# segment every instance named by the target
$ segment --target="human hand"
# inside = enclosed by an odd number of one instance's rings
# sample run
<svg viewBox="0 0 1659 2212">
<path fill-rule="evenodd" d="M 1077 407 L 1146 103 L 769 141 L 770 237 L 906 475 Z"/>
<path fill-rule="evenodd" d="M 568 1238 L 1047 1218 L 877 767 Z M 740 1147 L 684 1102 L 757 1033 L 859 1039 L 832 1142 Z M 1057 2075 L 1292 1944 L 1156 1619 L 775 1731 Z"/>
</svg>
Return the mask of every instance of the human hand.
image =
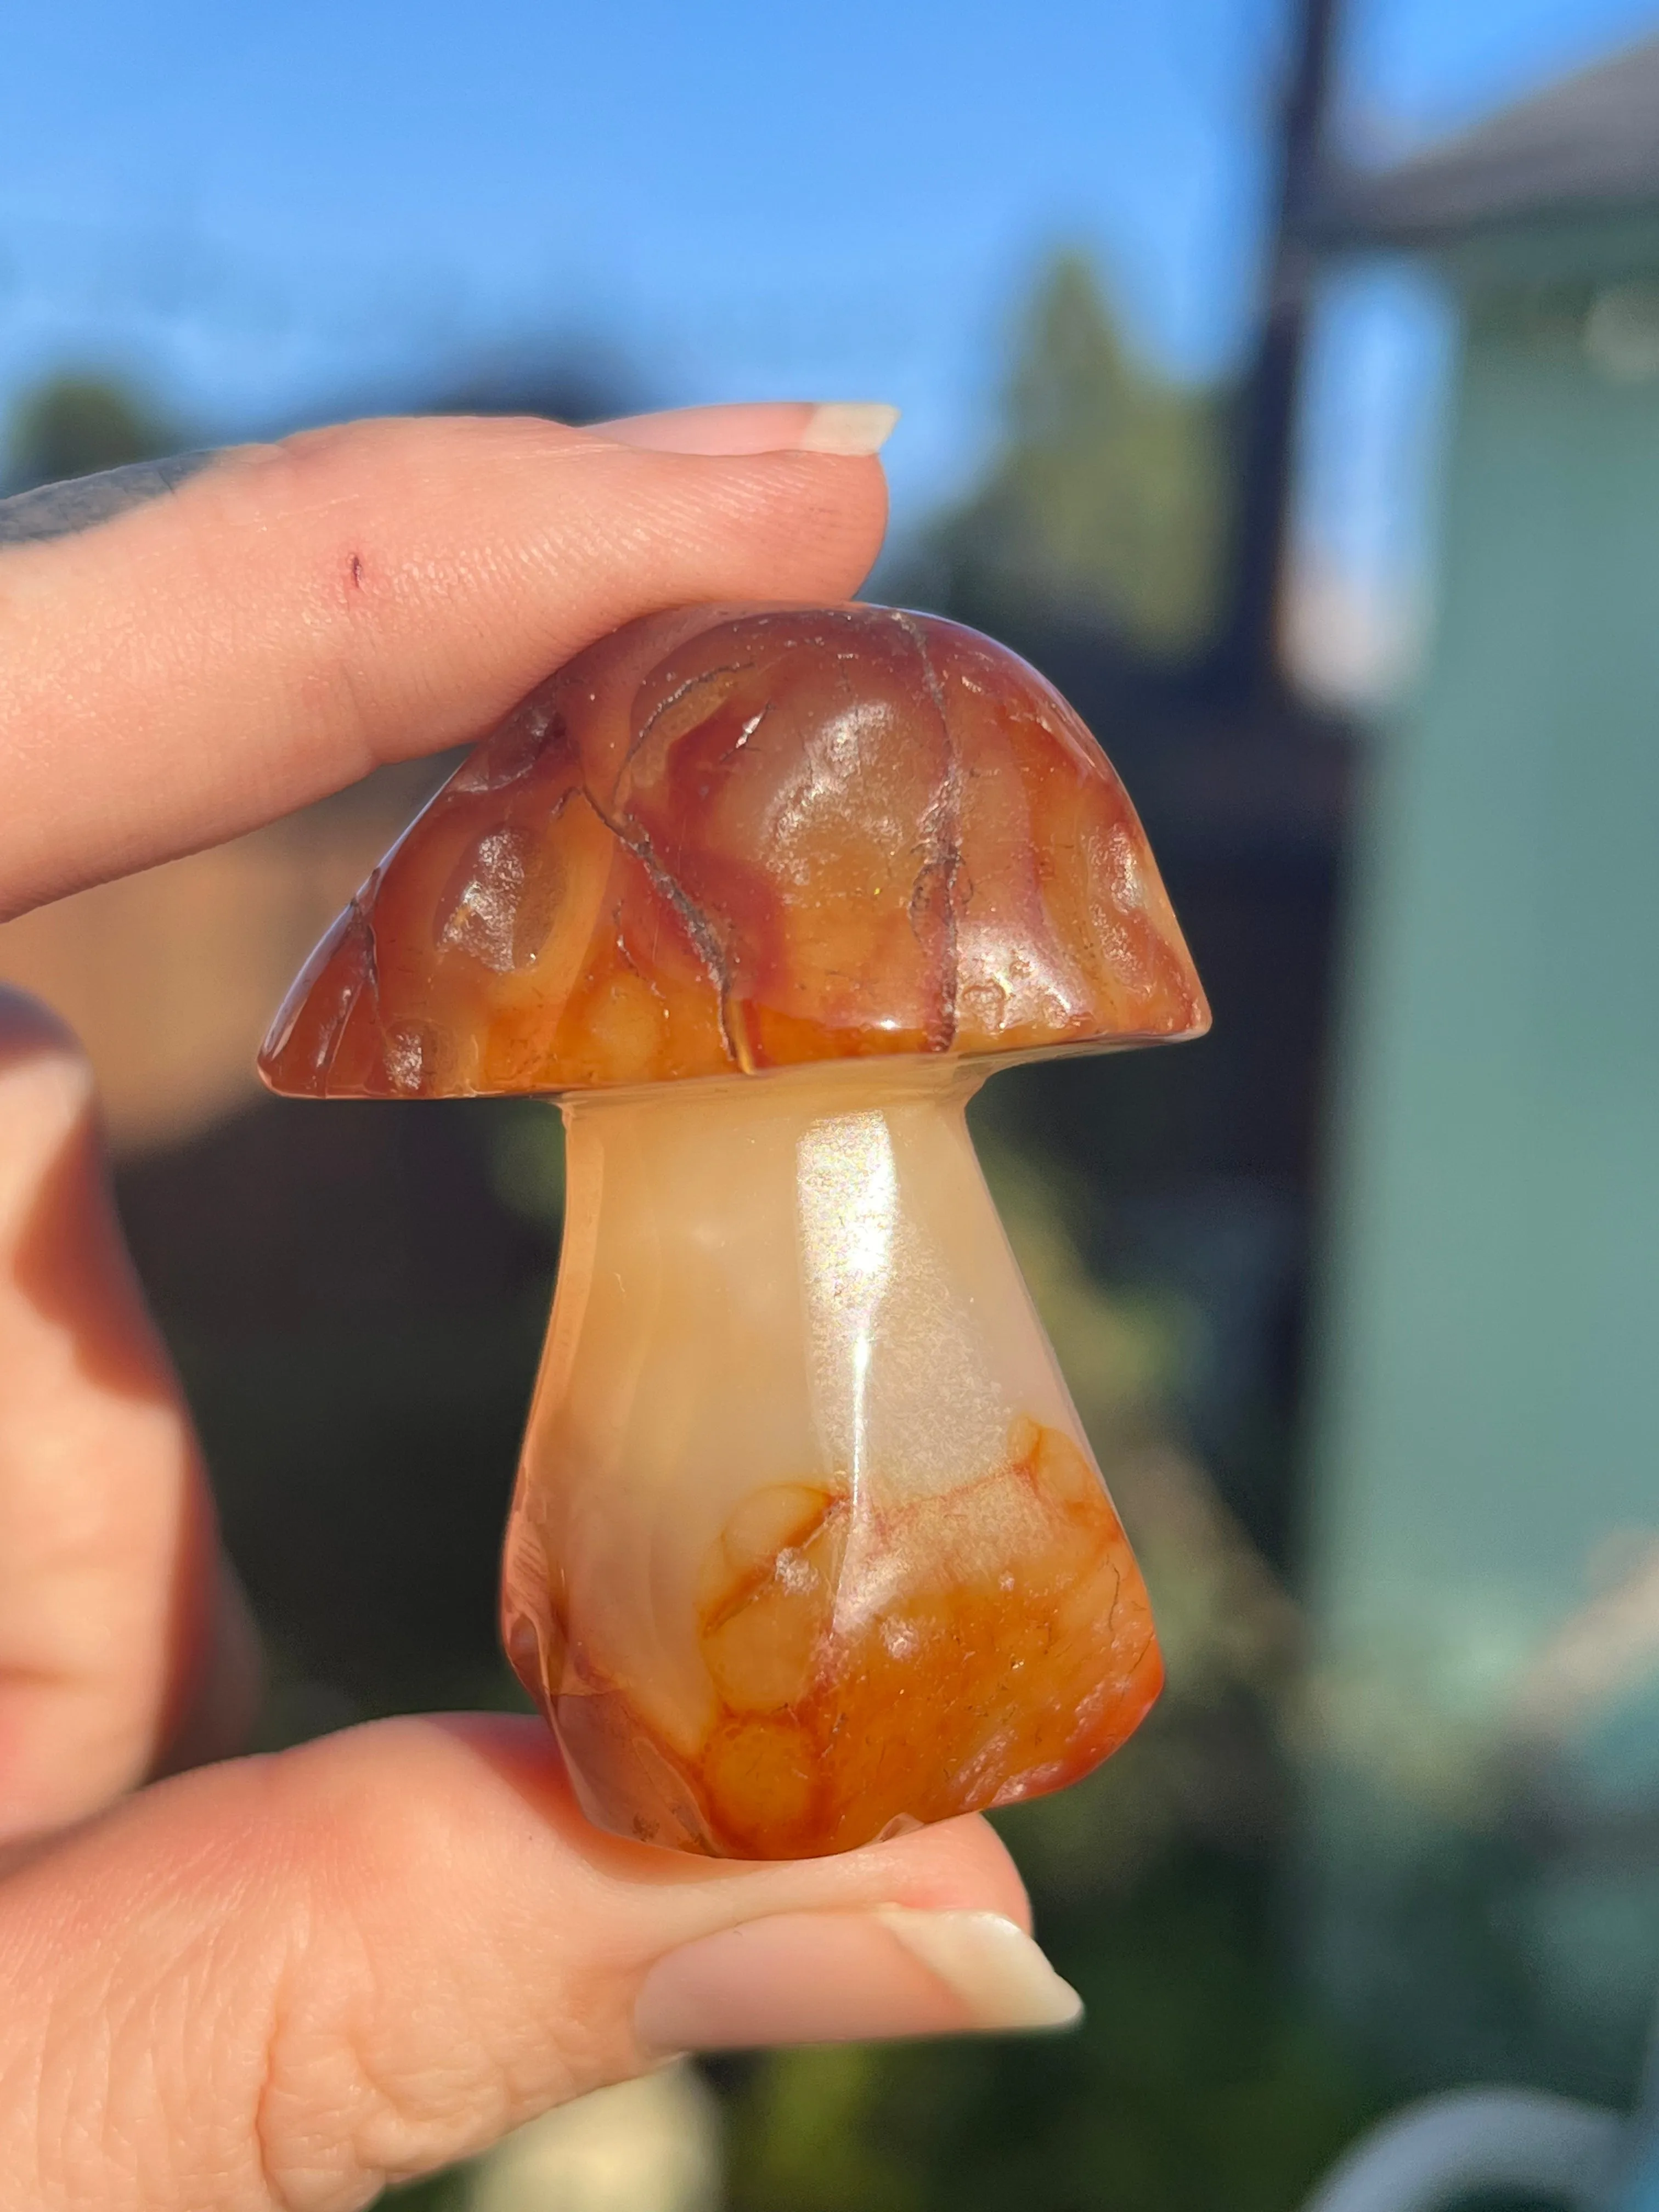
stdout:
<svg viewBox="0 0 1659 2212">
<path fill-rule="evenodd" d="M 118 1240 L 84 1059 L 43 1009 L 0 991 L 0 2205 L 24 2212 L 345 2212 L 395 2179 L 465 2157 L 549 2105 L 649 2068 L 675 2049 L 1060 2023 L 1076 2004 L 1031 1944 L 1019 1880 L 988 1827 L 963 1820 L 828 1861 L 744 1867 L 647 1850 L 587 1826 L 540 1723 L 470 1717 L 378 1723 L 270 1758 L 223 1761 L 253 1703 L 255 1639 L 224 1565 L 189 1418 Z M 0 915 L 241 832 L 367 772 L 477 735 L 550 670 L 608 628 L 676 600 L 844 598 L 868 569 L 884 526 L 884 484 L 860 415 L 787 406 L 698 410 L 580 433 L 532 422 L 376 422 L 210 458 L 173 483 L 139 475 L 113 486 L 129 511 L 78 529 L 58 494 L 0 505 Z"/>
</svg>

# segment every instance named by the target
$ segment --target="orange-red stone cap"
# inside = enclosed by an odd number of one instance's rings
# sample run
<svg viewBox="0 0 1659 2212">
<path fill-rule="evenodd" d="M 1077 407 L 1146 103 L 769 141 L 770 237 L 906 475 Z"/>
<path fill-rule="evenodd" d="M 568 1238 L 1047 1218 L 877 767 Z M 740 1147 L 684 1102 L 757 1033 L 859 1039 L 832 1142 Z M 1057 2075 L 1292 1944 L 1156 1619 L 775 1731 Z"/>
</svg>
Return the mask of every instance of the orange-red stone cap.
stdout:
<svg viewBox="0 0 1659 2212">
<path fill-rule="evenodd" d="M 724 1074 L 858 1055 L 1017 1054 L 1190 1037 L 1208 1027 L 1208 1008 L 1139 821 L 1116 774 L 1085 726 L 1043 678 L 1000 644 L 945 620 L 866 605 L 685 608 L 641 619 L 594 644 L 533 692 L 459 768 L 374 872 L 297 977 L 260 1053 L 260 1073 L 276 1091 L 307 1096 L 441 1096 L 574 1090 Z"/>
</svg>

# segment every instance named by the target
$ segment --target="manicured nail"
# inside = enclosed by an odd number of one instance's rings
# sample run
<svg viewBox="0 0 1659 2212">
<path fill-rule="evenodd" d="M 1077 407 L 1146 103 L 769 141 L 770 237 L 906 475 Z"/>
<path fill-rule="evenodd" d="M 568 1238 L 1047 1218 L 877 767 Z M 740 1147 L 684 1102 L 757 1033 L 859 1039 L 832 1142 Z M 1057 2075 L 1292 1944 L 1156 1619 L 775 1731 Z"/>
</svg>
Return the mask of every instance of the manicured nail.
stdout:
<svg viewBox="0 0 1659 2212">
<path fill-rule="evenodd" d="M 988 1911 L 933 1911 L 890 1905 L 866 1911 L 797 1913 L 764 1918 L 696 1941 L 659 1960 L 647 1975 L 635 2004 L 635 2028 L 642 2045 L 660 2051 L 819 2043 L 958 2033 L 1054 2028 L 1074 2023 L 1081 2014 L 1081 2001 L 1012 1921 Z"/>
<path fill-rule="evenodd" d="M 850 456 L 870 456 L 881 450 L 899 420 L 899 409 L 884 403 L 858 402 L 854 403 L 823 403 L 815 407 L 798 442 L 802 450 Z"/>
<path fill-rule="evenodd" d="M 1036 1942 L 1009 1918 L 990 1911 L 933 1911 L 889 1905 L 877 1910 L 875 1919 L 959 1997 L 979 2028 L 1031 2029 L 1068 2026 L 1081 2018 L 1081 1997 L 1056 1972 Z"/>
<path fill-rule="evenodd" d="M 898 419 L 898 410 L 877 403 L 763 402 L 682 409 L 614 420 L 591 426 L 593 435 L 645 450 L 712 456 L 736 456 L 800 450 L 848 456 L 870 456 L 880 449 Z"/>
</svg>

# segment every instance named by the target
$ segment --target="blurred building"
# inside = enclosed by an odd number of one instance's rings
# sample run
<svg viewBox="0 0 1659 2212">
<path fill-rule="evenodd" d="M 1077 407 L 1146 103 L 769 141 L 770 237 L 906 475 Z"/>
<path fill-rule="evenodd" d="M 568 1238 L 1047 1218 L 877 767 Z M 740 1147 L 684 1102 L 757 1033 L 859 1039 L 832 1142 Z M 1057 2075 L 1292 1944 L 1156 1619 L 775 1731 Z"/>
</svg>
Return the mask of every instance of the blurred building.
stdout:
<svg viewBox="0 0 1659 2212">
<path fill-rule="evenodd" d="M 1437 267 L 1461 313 L 1433 641 L 1417 696 L 1379 738 L 1348 994 L 1323 1380 L 1312 1468 L 1319 1656 L 1312 1718 L 1319 1967 L 1328 1990 L 1420 2081 L 1517 2073 L 1618 2098 L 1626 2093 L 1659 1978 L 1659 40 L 1532 99 L 1412 164 L 1332 193 L 1322 213 L 1323 242 L 1340 252 L 1414 252 Z"/>
<path fill-rule="evenodd" d="M 296 968 L 403 825 L 418 797 L 435 779 L 430 763 L 412 768 L 382 772 L 354 789 L 234 842 L 65 898 L 0 927 L 0 980 L 33 992 L 55 1007 L 83 1037 L 99 1078 L 107 1122 L 118 1151 L 128 1152 L 189 1137 L 258 1097 L 252 1054 Z"/>
</svg>

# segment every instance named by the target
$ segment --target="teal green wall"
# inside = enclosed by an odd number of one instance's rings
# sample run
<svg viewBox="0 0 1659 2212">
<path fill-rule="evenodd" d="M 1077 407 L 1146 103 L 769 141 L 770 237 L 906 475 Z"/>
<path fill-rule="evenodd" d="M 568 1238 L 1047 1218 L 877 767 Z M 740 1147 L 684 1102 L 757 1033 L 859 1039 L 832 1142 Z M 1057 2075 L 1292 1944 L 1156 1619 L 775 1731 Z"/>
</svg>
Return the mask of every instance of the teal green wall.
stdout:
<svg viewBox="0 0 1659 2212">
<path fill-rule="evenodd" d="M 1508 2060 L 1552 2074 L 1578 2032 L 1623 2051 L 1658 1964 L 1659 1795 L 1659 1566 L 1643 1655 L 1644 1546 L 1659 1559 L 1659 380 L 1609 382 L 1582 343 L 1585 293 L 1479 299 L 1467 329 L 1450 441 L 1436 635 L 1419 698 L 1382 734 L 1362 860 L 1336 1145 L 1323 1377 L 1311 1468 L 1316 1668 L 1309 1719 L 1316 1882 L 1327 1897 L 1325 1968 L 1356 2008 L 1430 2008 L 1432 2072 Z M 1497 1963 L 1472 1968 L 1437 1921 L 1449 1884 L 1475 1916 L 1498 1914 Z M 1545 1792 L 1597 1833 L 1594 1850 L 1528 1844 L 1518 1809 Z M 1473 2027 L 1487 1998 L 1454 1979 L 1518 1973 L 1535 2026 Z M 1571 1620 L 1593 1686 L 1563 1704 L 1560 1671 L 1537 1673 L 1540 1651 Z M 1605 1849 L 1610 1820 L 1652 1807 L 1652 1850 Z M 1586 1603 L 1621 1576 L 1632 1587 L 1600 1644 Z"/>
</svg>

